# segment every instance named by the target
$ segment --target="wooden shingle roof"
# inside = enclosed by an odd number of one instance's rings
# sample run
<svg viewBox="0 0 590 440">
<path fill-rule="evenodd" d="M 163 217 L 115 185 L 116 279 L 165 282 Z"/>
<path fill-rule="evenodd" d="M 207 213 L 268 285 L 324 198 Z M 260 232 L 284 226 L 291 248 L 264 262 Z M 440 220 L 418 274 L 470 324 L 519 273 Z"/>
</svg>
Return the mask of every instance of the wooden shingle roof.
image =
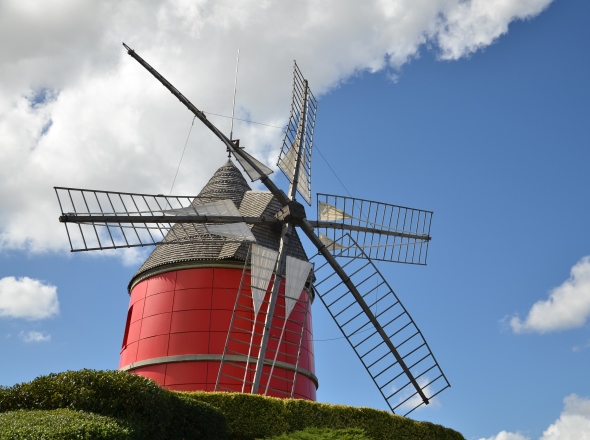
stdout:
<svg viewBox="0 0 590 440">
<path fill-rule="evenodd" d="M 186 267 L 190 267 L 190 262 L 197 262 L 202 265 L 209 261 L 245 261 L 247 254 L 247 243 L 242 243 L 215 241 L 200 241 L 191 243 L 174 243 L 157 246 L 142 265 L 132 278 L 129 284 L 129 290 L 138 282 L 156 273 L 162 273 L 168 265 L 172 271 L 174 266 L 178 267 L 180 263 Z M 219 200 L 228 199 L 232 200 L 243 216 L 274 216 L 282 206 L 268 191 L 252 191 L 242 174 L 232 161 L 229 160 L 217 170 L 192 203 L 199 204 L 202 198 L 211 198 Z M 259 245 L 278 251 L 280 238 L 280 231 L 273 230 L 271 226 L 258 224 L 253 226 L 249 225 Z M 308 259 L 295 229 L 287 247 L 288 255 L 307 261 Z M 178 234 L 183 235 L 182 226 L 177 224 L 172 229 Z M 171 230 L 168 235 L 173 236 Z"/>
</svg>

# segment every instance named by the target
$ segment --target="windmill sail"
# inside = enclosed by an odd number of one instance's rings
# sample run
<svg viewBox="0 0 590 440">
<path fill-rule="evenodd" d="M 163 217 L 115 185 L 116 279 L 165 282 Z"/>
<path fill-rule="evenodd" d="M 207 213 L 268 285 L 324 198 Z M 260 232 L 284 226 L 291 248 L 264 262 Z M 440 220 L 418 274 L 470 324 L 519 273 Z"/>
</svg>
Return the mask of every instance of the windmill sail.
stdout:
<svg viewBox="0 0 590 440">
<path fill-rule="evenodd" d="M 342 266 L 350 276 L 352 283 L 357 287 L 362 299 L 358 300 L 341 280 L 334 276 L 332 268 L 327 262 L 321 265 L 316 264 L 314 288 L 338 326 L 378 388 L 392 411 L 397 411 L 406 414 L 423 404 L 428 402 L 439 393 L 450 386 L 424 338 L 412 318 L 371 260 L 366 254 L 361 258 L 362 249 L 358 246 L 354 257 L 343 258 L 337 253 L 336 258 L 342 261 Z M 363 309 L 359 302 L 364 302 L 369 311 Z M 354 246 L 354 240 L 349 237 L 349 243 Z M 387 341 L 394 347 L 393 352 L 388 346 Z M 318 254 L 312 261 L 320 258 Z"/>
<path fill-rule="evenodd" d="M 271 277 L 275 268 L 278 256 L 278 252 L 272 250 L 258 245 L 252 245 L 252 272 L 251 276 L 252 282 L 251 290 L 255 313 L 255 316 L 259 313 L 260 307 L 268 289 Z"/>
<path fill-rule="evenodd" d="M 65 225 L 72 251 L 99 250 L 157 245 L 200 242 L 204 241 L 227 242 L 256 241 L 247 224 L 261 222 L 260 217 L 243 217 L 230 199 L 216 199 L 211 197 L 171 196 L 116 192 L 57 187 L 55 191 L 60 205 L 62 215 L 60 219 Z M 173 229 L 173 224 L 183 223 L 181 227 Z"/>
<path fill-rule="evenodd" d="M 300 260 L 287 255 L 286 268 L 285 306 L 285 315 L 287 319 L 291 313 L 296 303 L 301 296 L 301 293 L 312 269 L 312 264 L 306 261 Z"/>
<path fill-rule="evenodd" d="M 314 128 L 317 109 L 317 102 L 295 62 L 294 70 L 293 94 L 291 112 L 278 162 L 279 167 L 292 184 L 297 180 L 297 190 L 310 206 L 311 204 L 311 164 Z M 298 156 L 302 157 L 298 166 Z"/>
<path fill-rule="evenodd" d="M 428 246 L 430 239 L 430 228 L 433 212 L 355 198 L 317 193 L 317 200 L 318 221 L 310 223 L 317 228 L 321 239 L 326 245 L 339 241 L 341 248 L 330 247 L 330 250 L 346 249 L 339 252 L 339 256 L 353 258 L 366 256 L 374 260 L 425 265 L 428 253 Z M 354 240 L 355 245 L 350 245 L 347 239 L 339 240 L 347 235 Z"/>
<path fill-rule="evenodd" d="M 234 154 L 234 156 L 238 161 L 253 182 L 254 181 L 261 179 L 263 175 L 268 175 L 274 172 L 273 171 L 248 153 L 242 150 L 242 154 L 248 157 L 258 167 L 258 171 L 240 155 Z"/>
</svg>

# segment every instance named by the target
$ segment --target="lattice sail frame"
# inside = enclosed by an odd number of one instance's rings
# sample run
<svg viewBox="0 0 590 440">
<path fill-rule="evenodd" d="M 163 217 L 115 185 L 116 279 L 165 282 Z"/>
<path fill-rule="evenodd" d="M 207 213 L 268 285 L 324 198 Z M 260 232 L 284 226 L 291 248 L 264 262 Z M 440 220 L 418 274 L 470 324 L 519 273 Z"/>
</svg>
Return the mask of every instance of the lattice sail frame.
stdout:
<svg viewBox="0 0 590 440">
<path fill-rule="evenodd" d="M 366 256 L 372 260 L 422 265 L 426 265 L 430 235 L 430 230 L 433 212 L 362 199 L 319 193 L 317 195 L 318 234 L 324 243 L 339 256 L 352 258 Z M 350 230 L 338 229 L 340 224 L 358 228 L 360 230 Z M 347 241 L 346 236 L 352 237 L 352 242 Z M 328 222 L 332 226 L 325 226 Z"/>
<path fill-rule="evenodd" d="M 64 223 L 72 252 L 94 250 L 99 250 L 209 241 L 214 242 L 234 242 L 251 241 L 255 239 L 244 222 L 227 225 L 207 223 L 178 223 L 179 216 L 196 216 L 204 214 L 198 207 L 204 204 L 208 208 L 204 210 L 208 215 L 233 216 L 240 213 L 230 200 L 210 197 L 178 196 L 169 196 L 105 191 L 59 187 L 55 187 L 62 215 L 76 218 L 81 216 L 89 217 L 89 221 L 82 223 Z M 127 223 L 123 220 L 132 217 L 137 218 L 159 216 L 162 221 L 145 223 Z M 121 217 L 121 222 L 92 221 L 93 217 L 105 217 L 103 216 Z M 219 230 L 220 226 L 226 227 L 229 236 L 219 235 L 224 232 Z"/>
<path fill-rule="evenodd" d="M 286 130 L 283 143 L 277 164 L 289 180 L 293 182 L 297 158 L 295 146 L 303 147 L 301 164 L 299 174 L 299 181 L 297 190 L 304 199 L 311 205 L 311 165 L 314 129 L 317 109 L 317 101 L 308 86 L 296 63 L 294 63 L 294 75 L 292 103 L 290 117 Z M 299 137 L 300 132 L 304 132 L 302 141 Z"/>
<path fill-rule="evenodd" d="M 322 258 L 318 254 L 310 260 L 315 263 L 315 276 L 314 289 L 369 374 L 390 408 L 393 412 L 400 411 L 407 415 L 424 403 L 411 381 L 394 355 L 387 347 L 384 341 L 345 285 L 336 275 L 327 262 L 319 263 L 315 261 Z M 349 244 L 340 252 L 347 252 L 346 256 L 335 251 L 337 259 L 342 261 L 342 265 L 361 294 L 382 328 L 383 328 L 423 393 L 431 400 L 450 385 L 419 329 L 405 308 L 373 262 L 354 241 L 348 234 L 339 240 Z M 357 251 L 350 253 L 346 251 L 355 245 Z"/>
</svg>

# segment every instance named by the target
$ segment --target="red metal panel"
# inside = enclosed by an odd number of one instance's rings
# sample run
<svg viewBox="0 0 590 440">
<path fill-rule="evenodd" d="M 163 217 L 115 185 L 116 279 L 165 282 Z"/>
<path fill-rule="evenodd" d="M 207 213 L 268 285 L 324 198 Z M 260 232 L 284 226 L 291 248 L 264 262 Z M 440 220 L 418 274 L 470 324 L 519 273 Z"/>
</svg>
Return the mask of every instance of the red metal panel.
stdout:
<svg viewBox="0 0 590 440">
<path fill-rule="evenodd" d="M 309 371 L 310 370 L 309 359 L 309 352 L 305 349 L 302 348 L 299 360 L 299 366 L 304 369 Z"/>
<path fill-rule="evenodd" d="M 227 332 L 229 328 L 232 315 L 233 311 L 233 306 L 232 309 L 224 309 L 226 310 L 218 309 L 214 309 L 210 311 L 211 318 L 210 331 L 223 331 Z"/>
<path fill-rule="evenodd" d="M 137 321 L 130 324 L 129 329 L 127 336 L 127 346 L 134 342 L 139 341 L 140 331 L 142 321 Z"/>
<path fill-rule="evenodd" d="M 309 366 L 308 370 L 313 374 L 315 375 L 315 358 L 313 354 L 311 352 L 309 355 Z"/>
<path fill-rule="evenodd" d="M 168 364 L 168 368 L 166 374 L 165 385 L 172 385 L 192 383 L 206 383 L 207 379 L 207 362 L 178 362 Z"/>
<path fill-rule="evenodd" d="M 168 350 L 169 335 L 168 334 L 151 337 L 152 338 L 141 339 L 138 343 L 137 361 L 167 356 Z"/>
<path fill-rule="evenodd" d="M 298 344 L 288 343 L 283 342 L 281 345 L 281 351 L 283 351 L 292 357 L 297 357 L 299 349 Z"/>
<path fill-rule="evenodd" d="M 213 290 L 211 309 L 233 310 L 235 304 L 237 292 L 237 287 L 235 290 L 231 291 L 227 289 L 220 289 L 222 288 Z"/>
<path fill-rule="evenodd" d="M 211 289 L 213 285 L 213 268 L 199 268 L 197 269 L 186 269 L 177 271 L 176 290 L 186 289 L 205 288 Z"/>
<path fill-rule="evenodd" d="M 271 354 L 267 354 L 266 358 L 270 357 L 274 357 L 274 352 L 277 351 L 278 345 L 279 340 L 278 339 L 280 335 L 280 331 L 271 331 L 271 335 L 268 339 L 267 346 L 267 350 L 268 350 L 273 353 Z"/>
<path fill-rule="evenodd" d="M 215 386 L 220 366 L 220 362 L 207 362 L 208 367 L 207 376 L 207 383 L 212 385 Z M 207 389 L 209 390 L 207 391 L 213 391 L 213 387 L 211 390 Z"/>
<path fill-rule="evenodd" d="M 156 294 L 146 297 L 145 302 L 143 314 L 143 318 L 150 316 L 162 313 L 168 312 L 172 312 L 172 308 L 174 297 L 174 291 L 169 291 L 162 293 Z"/>
<path fill-rule="evenodd" d="M 215 268 L 213 271 L 213 289 L 216 291 L 221 291 L 228 290 L 234 294 L 234 301 L 235 299 L 235 293 L 236 287 L 240 286 L 241 279 L 243 271 L 241 270 L 222 268 Z"/>
<path fill-rule="evenodd" d="M 238 323 L 240 328 L 245 329 L 251 331 L 254 319 L 254 315 L 253 311 L 242 310 L 238 310 L 235 315 L 235 322 Z"/>
<path fill-rule="evenodd" d="M 160 365 L 155 365 L 140 367 L 136 369 L 130 370 L 131 373 L 140 375 L 144 377 L 147 377 L 155 381 L 159 384 L 163 384 L 166 376 L 167 364 L 158 364 Z"/>
<path fill-rule="evenodd" d="M 139 283 L 132 289 L 130 300 L 130 306 L 134 304 L 139 300 L 145 298 L 146 293 L 147 289 L 147 280 Z"/>
<path fill-rule="evenodd" d="M 120 368 L 130 364 L 137 361 L 137 356 L 138 342 L 134 342 L 129 344 L 121 351 L 119 367 Z"/>
<path fill-rule="evenodd" d="M 154 336 L 159 335 L 170 334 L 171 313 L 162 313 L 160 314 L 151 316 L 143 318 L 142 323 L 140 334 L 140 339 L 148 338 Z"/>
<path fill-rule="evenodd" d="M 144 307 L 145 299 L 140 299 L 132 306 L 133 308 L 130 322 L 132 323 L 142 318 L 143 318 L 143 311 Z"/>
<path fill-rule="evenodd" d="M 189 332 L 195 331 L 202 332 L 207 332 L 210 328 L 210 322 L 211 312 L 208 310 L 188 310 L 184 311 L 177 311 L 172 314 L 170 333 Z"/>
<path fill-rule="evenodd" d="M 200 289 L 190 289 L 176 290 L 174 297 L 173 311 L 189 310 L 196 309 L 211 310 L 211 301 L 212 293 L 211 289 Z"/>
<path fill-rule="evenodd" d="M 307 398 L 314 401 L 317 400 L 316 395 L 316 388 L 315 383 L 308 379 L 309 389 L 309 393 Z"/>
<path fill-rule="evenodd" d="M 168 291 L 172 291 L 175 289 L 176 279 L 176 271 L 174 271 L 156 275 L 148 279 L 148 284 L 146 296 L 150 296 L 151 295 Z"/>
<path fill-rule="evenodd" d="M 272 389 L 280 391 L 282 393 L 278 393 L 275 395 L 282 397 L 286 397 L 282 394 L 290 391 L 289 385 L 286 380 L 286 373 L 283 369 L 275 367 L 273 371 L 273 379 L 272 377 L 269 384 L 268 382 L 271 366 L 265 366 L 263 370 L 264 384 L 263 390 L 266 390 L 268 384 L 269 389 L 266 395 L 273 395 Z"/>
<path fill-rule="evenodd" d="M 188 332 L 186 333 L 174 333 L 170 335 L 168 353 L 169 356 L 192 354 L 205 354 L 209 353 L 209 332 Z"/>
<path fill-rule="evenodd" d="M 298 373 L 295 388 L 295 398 L 309 398 L 310 391 L 309 388 L 310 379 Z"/>
<path fill-rule="evenodd" d="M 227 330 L 225 331 L 213 331 L 209 332 L 209 354 L 223 354 L 224 348 L 226 342 L 227 336 Z M 247 352 L 247 347 L 246 350 Z"/>
</svg>

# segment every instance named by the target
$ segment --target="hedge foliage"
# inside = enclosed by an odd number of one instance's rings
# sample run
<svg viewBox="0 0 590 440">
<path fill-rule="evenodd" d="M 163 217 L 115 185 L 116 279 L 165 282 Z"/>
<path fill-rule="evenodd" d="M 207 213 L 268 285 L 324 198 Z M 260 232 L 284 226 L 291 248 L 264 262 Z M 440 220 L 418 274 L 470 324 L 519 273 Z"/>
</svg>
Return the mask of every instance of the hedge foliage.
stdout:
<svg viewBox="0 0 590 440">
<path fill-rule="evenodd" d="M 175 440 L 179 439 L 242 440 L 269 438 L 302 440 L 315 438 L 324 439 L 340 438 L 352 440 L 370 439 L 375 440 L 406 439 L 437 440 L 465 440 L 459 432 L 426 422 L 419 422 L 384 411 L 300 400 L 284 399 L 237 393 L 187 392 L 175 392 L 164 389 L 150 379 L 120 371 L 80 370 L 42 376 L 30 382 L 7 388 L 0 387 L 0 426 L 12 430 L 10 436 L 1 430 L 0 437 L 17 440 L 29 438 L 42 439 L 135 439 Z M 58 426 L 71 426 L 72 430 L 60 432 Z M 30 435 L 28 430 L 40 430 Z M 45 422 L 47 431 L 40 429 Z M 11 436 L 14 431 L 20 436 Z"/>
<path fill-rule="evenodd" d="M 29 411 L 23 410 L 0 413 L 0 438 L 8 440 L 43 440 L 47 439 L 74 440 L 82 439 L 87 440 L 129 440 L 133 430 L 125 423 L 109 417 L 66 409 L 48 410 L 33 410 Z"/>
<path fill-rule="evenodd" d="M 357 428 L 363 430 L 367 437 L 374 440 L 409 439 L 434 440 L 465 440 L 461 434 L 453 430 L 427 422 L 421 422 L 392 414 L 388 412 L 364 407 L 355 407 L 314 402 L 305 400 L 281 399 L 262 396 L 236 393 L 217 393 L 197 391 L 183 394 L 192 399 L 208 403 L 225 413 L 230 439 L 240 439 L 273 438 L 285 433 L 291 433 L 309 428 L 323 428 L 338 429 Z"/>
<path fill-rule="evenodd" d="M 365 435 L 363 430 L 356 428 L 339 429 L 321 428 L 307 428 L 307 429 L 290 433 L 286 433 L 272 439 L 273 440 L 372 440 Z"/>
<path fill-rule="evenodd" d="M 118 419 L 127 423 L 132 427 L 133 437 L 139 439 L 168 440 L 202 438 L 213 439 L 227 439 L 227 434 L 224 415 L 216 409 L 207 404 L 162 388 L 150 379 L 120 371 L 108 371 L 80 370 L 42 376 L 28 383 L 18 384 L 12 387 L 0 389 L 0 412 L 28 409 L 52 410 L 62 408 L 93 413 Z"/>
</svg>

